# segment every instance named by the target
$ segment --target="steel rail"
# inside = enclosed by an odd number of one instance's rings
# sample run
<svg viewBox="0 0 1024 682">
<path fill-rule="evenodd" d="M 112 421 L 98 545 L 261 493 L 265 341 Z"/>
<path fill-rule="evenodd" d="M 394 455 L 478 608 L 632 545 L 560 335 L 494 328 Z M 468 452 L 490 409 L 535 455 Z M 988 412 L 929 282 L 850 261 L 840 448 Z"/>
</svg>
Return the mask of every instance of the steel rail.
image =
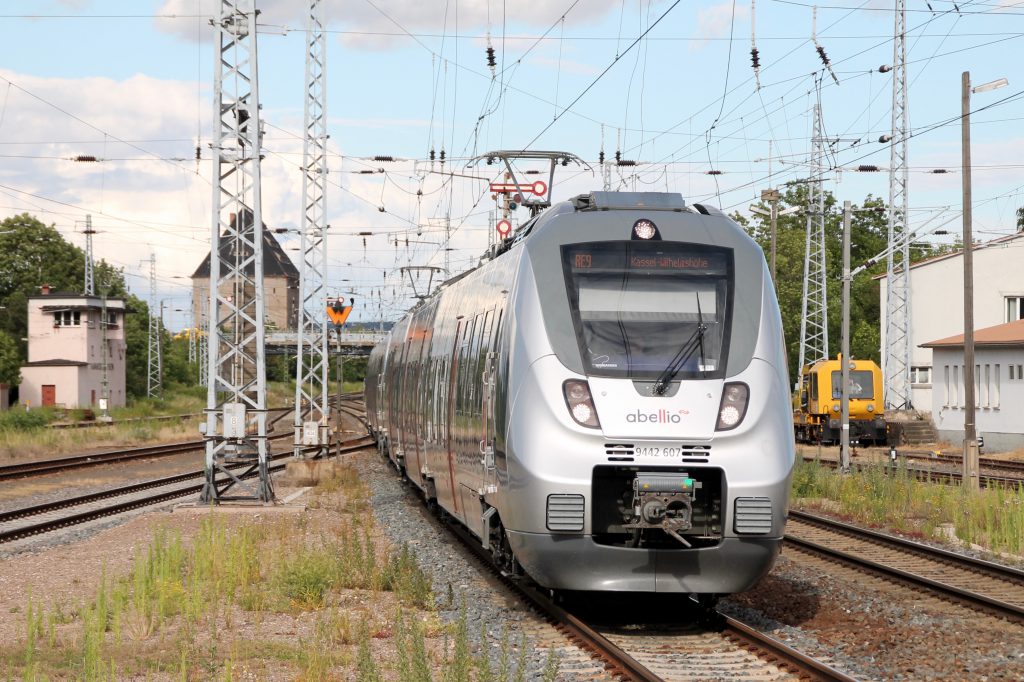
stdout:
<svg viewBox="0 0 1024 682">
<path fill-rule="evenodd" d="M 940 595 L 953 598 L 963 603 L 989 610 L 1018 622 L 1024 622 L 1024 607 L 1003 601 L 976 591 L 960 587 L 808 540 L 798 538 L 787 534 L 784 540 L 789 544 L 858 568 L 865 569 L 921 587 L 926 588 Z M 965 570 L 984 574 L 1000 580 L 1024 584 L 1024 571 L 929 546 L 799 511 L 790 510 L 790 516 L 825 529 L 926 558 L 932 560 L 954 565 Z"/>
<path fill-rule="evenodd" d="M 181 454 L 205 448 L 205 440 L 199 440 L 144 446 L 137 448 L 114 450 L 103 452 L 0 466 L 0 480 L 5 480 L 58 472 L 71 469 L 132 460 Z M 282 413 L 274 418 L 267 424 L 270 426 L 294 411 L 292 407 L 274 408 L 268 411 L 279 411 Z M 350 393 L 341 395 L 342 400 L 357 401 L 362 397 L 362 393 Z M 293 436 L 291 432 L 269 435 L 268 440 L 278 440 Z M 348 412 L 343 404 L 339 409 Z M 335 396 L 330 399 L 335 402 L 339 396 Z"/>
<path fill-rule="evenodd" d="M 571 640 L 603 663 L 611 673 L 635 682 L 662 682 L 662 678 L 656 675 L 615 644 L 589 626 L 559 607 L 537 589 L 511 577 L 500 571 L 475 537 L 461 524 L 444 522 L 435 516 L 430 516 L 424 507 L 424 513 L 435 522 L 445 527 L 501 581 L 503 585 L 518 595 L 531 606 L 542 614 Z"/>
<path fill-rule="evenodd" d="M 561 608 L 536 587 L 509 580 L 508 585 L 537 609 L 548 616 L 554 623 L 556 627 L 569 635 L 570 639 L 583 646 L 600 659 L 608 670 L 627 679 L 642 682 L 662 682 L 662 678 L 657 675 L 603 635 L 575 616 Z"/>
<path fill-rule="evenodd" d="M 0 533 L 0 544 L 22 538 L 43 533 L 159 503 L 201 491 L 204 484 L 200 483 L 87 511 L 6 531 Z M 204 470 L 148 481 L 102 492 L 10 511 L 0 515 L 0 521 L 8 521 L 88 503 L 102 499 L 129 494 L 206 475 Z M 337 453 L 341 454 L 362 449 L 373 443 L 367 436 L 338 445 Z M 288 466 L 286 462 L 269 466 L 271 472 L 279 471 Z M 291 450 L 274 454 L 274 460 L 292 456 Z M 258 473 L 254 470 L 246 473 L 241 478 L 253 477 Z M 247 464 L 238 468 L 253 467 Z"/>
<path fill-rule="evenodd" d="M 194 418 L 198 419 L 204 416 L 202 412 L 173 415 L 160 415 L 144 417 L 136 417 L 107 421 L 94 420 L 71 422 L 57 422 L 46 425 L 49 429 L 60 430 L 82 428 L 105 427 L 145 422 L 153 422 L 181 420 Z M 291 407 L 268 408 L 268 412 L 284 411 L 286 413 L 293 411 Z"/>
<path fill-rule="evenodd" d="M 779 666 L 793 667 L 803 677 L 824 682 L 857 682 L 857 678 L 852 677 L 814 658 L 807 655 L 764 633 L 758 631 L 735 619 L 716 612 L 723 621 L 726 633 L 730 636 L 750 643 L 753 647 L 763 650 L 770 658 L 779 660 Z"/>
<path fill-rule="evenodd" d="M 590 652 L 592 656 L 600 660 L 609 672 L 624 679 L 640 682 L 663 682 L 662 678 L 638 661 L 625 650 L 579 618 L 560 607 L 540 588 L 501 572 L 476 538 L 459 522 L 449 523 L 428 513 L 425 507 L 421 507 L 424 514 L 433 521 L 445 527 L 509 589 L 517 594 L 575 643 Z M 803 678 L 825 682 L 856 682 L 856 678 L 851 677 L 791 647 L 732 618 L 716 612 L 715 616 L 722 625 L 723 636 L 744 642 L 747 647 L 760 651 L 763 658 L 776 665 L 793 670 Z"/>
<path fill-rule="evenodd" d="M 907 451 L 901 452 L 897 450 L 898 456 L 907 459 L 914 459 L 922 461 L 935 462 L 956 466 L 962 466 L 962 455 L 954 455 L 941 453 L 937 454 L 925 451 Z M 1001 460 L 988 457 L 979 459 L 979 465 L 984 468 L 1024 473 L 1024 462 L 1009 460 Z"/>
<path fill-rule="evenodd" d="M 961 473 L 953 470 L 948 471 L 917 467 L 905 466 L 904 469 L 918 481 L 942 483 L 949 485 L 959 485 L 962 477 Z M 1014 490 L 1024 488 L 1024 478 L 986 475 L 982 474 L 979 479 L 982 488 L 992 488 L 1001 487 Z M 838 461 L 829 459 L 820 459 L 816 457 L 805 455 L 802 460 L 809 463 L 817 461 L 821 465 L 834 469 L 839 467 Z M 880 463 L 876 464 L 854 464 L 855 470 L 861 470 L 874 466 L 881 467 L 886 473 L 890 473 L 893 469 L 890 465 Z"/>
<path fill-rule="evenodd" d="M 101 452 L 97 453 L 8 465 L 0 467 L 0 480 L 24 477 L 58 472 L 78 468 L 138 459 L 175 455 L 203 449 L 205 445 L 205 440 L 197 440 Z M 268 439 L 274 440 L 289 437 L 290 433 L 270 435 Z"/>
</svg>

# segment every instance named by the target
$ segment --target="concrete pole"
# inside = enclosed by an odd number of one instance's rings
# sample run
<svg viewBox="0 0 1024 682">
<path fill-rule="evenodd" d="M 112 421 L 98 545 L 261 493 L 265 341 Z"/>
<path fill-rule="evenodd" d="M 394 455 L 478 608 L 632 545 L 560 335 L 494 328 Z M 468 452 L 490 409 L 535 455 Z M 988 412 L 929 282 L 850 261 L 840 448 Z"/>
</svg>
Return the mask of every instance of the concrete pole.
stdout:
<svg viewBox="0 0 1024 682">
<path fill-rule="evenodd" d="M 843 218 L 842 255 L 842 308 L 841 331 L 841 416 L 840 455 L 840 470 L 845 473 L 849 472 L 851 466 L 850 443 L 849 404 L 849 376 L 850 296 L 851 280 L 850 257 L 851 201 L 844 201 Z"/>
<path fill-rule="evenodd" d="M 770 270 L 773 283 L 777 282 L 776 273 L 777 234 L 778 200 L 778 194 L 776 191 L 774 199 L 770 202 L 771 211 L 770 222 L 771 226 L 770 228 L 771 232 L 770 236 L 771 240 L 770 249 Z"/>
<path fill-rule="evenodd" d="M 979 458 L 976 435 L 975 394 L 975 380 L 973 291 L 972 204 L 970 139 L 970 96 L 971 92 L 970 73 L 966 70 L 962 75 L 962 148 L 964 287 L 964 366 L 963 373 L 965 402 L 964 417 L 963 465 L 962 480 L 965 488 L 974 491 L 979 490 Z"/>
</svg>

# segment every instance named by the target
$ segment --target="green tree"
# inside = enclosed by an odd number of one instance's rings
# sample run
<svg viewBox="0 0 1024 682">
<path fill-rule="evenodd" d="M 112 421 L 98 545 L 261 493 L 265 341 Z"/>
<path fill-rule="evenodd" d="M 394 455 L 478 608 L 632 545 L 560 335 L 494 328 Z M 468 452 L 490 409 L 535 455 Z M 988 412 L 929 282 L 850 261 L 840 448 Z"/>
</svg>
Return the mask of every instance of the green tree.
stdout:
<svg viewBox="0 0 1024 682">
<path fill-rule="evenodd" d="M 129 396 L 136 397 L 143 397 L 147 395 L 148 366 L 148 306 L 144 301 L 133 295 L 127 295 L 125 304 L 126 308 L 124 332 L 126 347 L 126 390 Z"/>
<path fill-rule="evenodd" d="M 174 383 L 184 385 L 193 385 L 198 383 L 198 364 L 188 362 L 189 342 L 188 336 L 172 337 L 165 329 L 163 341 L 164 379 L 165 383 Z"/>
<path fill-rule="evenodd" d="M 15 385 L 19 384 L 21 380 L 20 375 L 21 357 L 18 351 L 17 342 L 11 335 L 4 331 L 0 331 L 0 384 Z"/>
<path fill-rule="evenodd" d="M 1024 207 L 1019 207 L 1016 212 L 1016 226 L 1019 231 L 1024 229 Z"/>
<path fill-rule="evenodd" d="M 65 240 L 56 229 L 27 214 L 5 218 L 0 224 L 0 305 L 7 308 L 0 316 L 0 330 L 14 340 L 20 365 L 27 359 L 27 343 L 21 340 L 27 337 L 27 306 L 29 297 L 39 294 L 41 285 L 47 284 L 55 291 L 82 292 L 84 283 L 85 255 L 83 250 Z M 127 314 L 125 320 L 127 390 L 130 396 L 143 396 L 146 392 L 148 337 L 148 307 L 145 302 L 129 294 L 122 271 L 102 260 L 94 265 L 94 279 L 98 295 L 126 299 Z"/>
<path fill-rule="evenodd" d="M 776 256 L 777 268 L 776 286 L 784 327 L 791 380 L 795 381 L 798 367 L 807 219 L 805 213 L 778 217 Z M 885 258 L 854 278 L 851 287 L 851 353 L 854 357 L 868 358 L 880 363 L 880 328 L 883 312 L 880 308 L 878 275 L 885 273 Z M 834 358 L 840 348 L 841 314 L 842 206 L 829 191 L 825 191 L 826 286 L 829 345 L 828 354 Z M 851 221 L 851 264 L 854 269 L 882 253 L 887 248 L 888 216 L 886 205 L 882 199 L 868 195 L 862 204 L 853 206 Z M 770 223 L 768 218 L 758 215 L 749 220 L 737 213 L 734 217 L 768 254 L 770 247 Z M 807 185 L 794 185 L 784 192 L 779 207 L 780 211 L 789 206 L 807 206 Z M 944 249 L 927 246 L 912 251 L 912 260 L 930 257 Z"/>
<path fill-rule="evenodd" d="M 25 358 L 26 344 L 22 339 L 27 336 L 27 298 L 39 294 L 41 285 L 48 284 L 56 291 L 81 291 L 84 278 L 84 254 L 81 249 L 65 241 L 57 230 L 26 214 L 6 218 L 0 225 L 0 305 L 6 306 L 5 314 L 0 316 L 0 329 L 14 337 L 19 347 L 19 355 Z"/>
</svg>

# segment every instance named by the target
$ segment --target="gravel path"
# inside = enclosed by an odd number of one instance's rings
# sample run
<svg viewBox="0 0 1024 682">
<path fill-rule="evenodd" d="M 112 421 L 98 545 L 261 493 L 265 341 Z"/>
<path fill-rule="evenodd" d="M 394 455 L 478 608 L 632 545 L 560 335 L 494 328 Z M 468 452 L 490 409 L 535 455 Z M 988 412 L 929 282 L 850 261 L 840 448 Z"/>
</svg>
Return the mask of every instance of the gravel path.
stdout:
<svg viewBox="0 0 1024 682">
<path fill-rule="evenodd" d="M 527 680 L 542 679 L 550 648 L 555 647 L 559 658 L 558 680 L 612 680 L 588 654 L 574 645 L 517 601 L 464 549 L 452 535 L 428 518 L 423 505 L 408 484 L 404 483 L 382 457 L 373 454 L 352 459 L 370 487 L 373 510 L 379 526 L 396 546 L 408 545 L 416 554 L 419 564 L 430 571 L 441 617 L 445 622 L 454 623 L 465 612 L 470 637 L 478 651 L 482 628 L 486 629 L 492 664 L 496 669 L 500 656 L 500 644 L 506 626 L 510 642 L 517 643 L 523 638 L 527 645 Z M 449 604 L 449 595 L 454 595 L 454 604 Z"/>
</svg>

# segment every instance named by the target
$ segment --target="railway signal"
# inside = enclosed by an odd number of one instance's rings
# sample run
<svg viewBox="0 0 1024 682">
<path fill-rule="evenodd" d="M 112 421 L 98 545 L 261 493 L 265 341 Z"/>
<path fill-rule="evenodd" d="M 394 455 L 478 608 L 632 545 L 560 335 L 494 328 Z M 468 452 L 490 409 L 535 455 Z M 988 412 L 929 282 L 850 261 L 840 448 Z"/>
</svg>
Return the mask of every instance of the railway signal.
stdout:
<svg viewBox="0 0 1024 682">
<path fill-rule="evenodd" d="M 548 185 L 544 182 L 539 180 L 532 183 L 519 185 L 509 182 L 494 182 L 490 183 L 490 191 L 496 194 L 531 194 L 538 197 L 544 196 L 548 190 Z"/>
<path fill-rule="evenodd" d="M 338 298 L 331 305 L 327 306 L 327 314 L 331 322 L 334 326 L 335 330 L 339 330 L 344 324 L 352 310 L 354 299 L 350 299 L 352 304 L 345 306 L 342 298 Z"/>
</svg>

